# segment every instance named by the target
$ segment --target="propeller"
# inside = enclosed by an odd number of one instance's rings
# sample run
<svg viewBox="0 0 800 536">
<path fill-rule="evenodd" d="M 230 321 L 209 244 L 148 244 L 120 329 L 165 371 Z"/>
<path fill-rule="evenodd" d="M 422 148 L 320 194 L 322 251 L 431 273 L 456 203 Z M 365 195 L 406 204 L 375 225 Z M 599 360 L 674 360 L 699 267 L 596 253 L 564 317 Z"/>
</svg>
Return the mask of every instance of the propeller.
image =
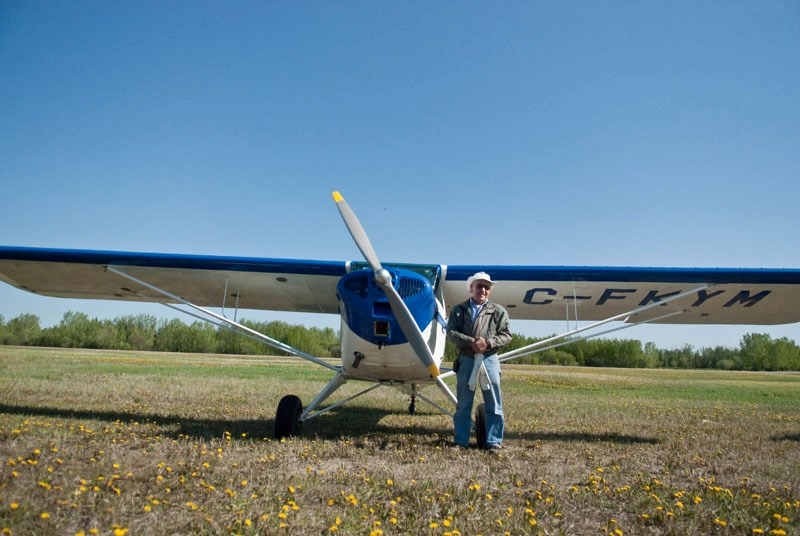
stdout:
<svg viewBox="0 0 800 536">
<path fill-rule="evenodd" d="M 376 284 L 382 289 L 388 298 L 391 309 L 399 324 L 401 329 L 420 360 L 434 378 L 438 378 L 440 372 L 431 351 L 410 311 L 402 298 L 392 284 L 391 275 L 381 264 L 377 255 L 365 231 L 355 214 L 339 192 L 335 191 L 332 195 L 342 218 L 357 246 L 373 271 Z"/>
</svg>

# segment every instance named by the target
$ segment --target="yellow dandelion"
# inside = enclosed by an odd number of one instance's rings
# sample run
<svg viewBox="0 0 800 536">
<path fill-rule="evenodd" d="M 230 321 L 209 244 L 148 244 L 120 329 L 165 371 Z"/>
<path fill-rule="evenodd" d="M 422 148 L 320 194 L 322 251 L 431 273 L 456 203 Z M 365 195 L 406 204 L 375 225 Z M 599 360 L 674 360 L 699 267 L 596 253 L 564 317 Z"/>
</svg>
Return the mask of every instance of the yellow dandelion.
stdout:
<svg viewBox="0 0 800 536">
<path fill-rule="evenodd" d="M 294 494 L 296 490 L 294 486 L 290 485 L 288 488 L 288 492 L 291 494 Z"/>
<path fill-rule="evenodd" d="M 127 536 L 129 529 L 125 528 L 118 527 L 114 529 L 114 536 Z"/>
<path fill-rule="evenodd" d="M 147 504 L 145 504 L 143 508 L 145 512 L 150 512 L 152 509 L 151 505 Z"/>
<path fill-rule="evenodd" d="M 19 507 L 19 503 L 13 502 L 9 505 L 12 510 L 14 509 L 18 509 Z"/>
<path fill-rule="evenodd" d="M 44 520 L 46 520 L 50 518 L 50 514 L 47 512 L 43 512 L 40 514 L 40 518 Z"/>
</svg>

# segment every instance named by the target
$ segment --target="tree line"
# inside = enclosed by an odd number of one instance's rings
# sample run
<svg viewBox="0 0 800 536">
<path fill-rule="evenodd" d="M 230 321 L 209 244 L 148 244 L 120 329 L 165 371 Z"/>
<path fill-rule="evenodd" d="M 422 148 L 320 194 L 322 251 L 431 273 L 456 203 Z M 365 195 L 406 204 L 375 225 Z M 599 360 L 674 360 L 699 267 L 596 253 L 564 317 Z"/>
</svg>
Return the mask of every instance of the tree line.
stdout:
<svg viewBox="0 0 800 536">
<path fill-rule="evenodd" d="M 56 326 L 42 328 L 37 315 L 23 314 L 7 321 L 0 314 L 0 345 L 62 347 L 96 349 L 262 355 L 280 355 L 284 353 L 240 334 L 199 321 L 188 324 L 177 318 L 167 320 L 144 314 L 119 317 L 112 320 L 92 318 L 81 312 L 67 312 Z M 514 360 L 515 363 L 569 365 L 603 367 L 709 369 L 767 371 L 800 371 L 800 346 L 788 338 L 773 339 L 767 334 L 751 333 L 743 336 L 737 348 L 719 346 L 696 349 L 688 344 L 678 349 L 662 349 L 653 344 L 630 339 L 595 339 L 583 340 Z M 339 333 L 331 328 L 320 328 L 291 325 L 283 321 L 255 322 L 243 320 L 241 324 L 311 355 L 335 358 L 340 357 Z M 507 349 L 512 350 L 537 342 L 537 338 L 516 336 Z M 445 361 L 452 361 L 456 355 L 455 347 L 447 343 Z"/>
</svg>

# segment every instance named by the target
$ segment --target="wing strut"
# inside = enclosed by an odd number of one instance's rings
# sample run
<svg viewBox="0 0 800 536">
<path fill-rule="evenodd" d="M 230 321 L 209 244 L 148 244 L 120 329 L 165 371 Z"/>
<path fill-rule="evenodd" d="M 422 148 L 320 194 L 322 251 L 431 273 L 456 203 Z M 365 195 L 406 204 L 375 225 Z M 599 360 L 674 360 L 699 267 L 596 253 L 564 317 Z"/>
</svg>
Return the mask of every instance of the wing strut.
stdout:
<svg viewBox="0 0 800 536">
<path fill-rule="evenodd" d="M 291 354 L 337 372 L 339 368 L 323 360 L 288 345 L 250 328 L 207 309 L 194 304 L 180 297 L 135 277 L 112 265 L 107 265 L 106 269 L 111 272 L 152 290 L 174 301 L 181 303 L 214 319 L 229 328 L 238 330 L 247 335 L 271 347 Z M 176 310 L 208 322 L 215 323 L 210 320 L 166 303 L 163 304 Z"/>
</svg>

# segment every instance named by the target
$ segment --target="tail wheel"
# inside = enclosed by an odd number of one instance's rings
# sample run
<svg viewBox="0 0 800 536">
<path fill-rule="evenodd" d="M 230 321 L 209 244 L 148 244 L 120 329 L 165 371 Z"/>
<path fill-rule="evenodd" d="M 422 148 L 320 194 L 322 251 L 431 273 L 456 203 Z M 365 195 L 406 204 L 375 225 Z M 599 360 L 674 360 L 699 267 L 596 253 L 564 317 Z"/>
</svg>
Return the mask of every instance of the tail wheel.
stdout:
<svg viewBox="0 0 800 536">
<path fill-rule="evenodd" d="M 478 448 L 486 450 L 488 446 L 487 441 L 486 409 L 484 403 L 480 403 L 475 410 L 475 426 L 476 440 Z"/>
<path fill-rule="evenodd" d="M 277 408 L 275 422 L 275 437 L 278 439 L 297 436 L 301 434 L 301 423 L 300 418 L 303 410 L 300 398 L 294 395 L 287 395 L 282 398 L 279 403 Z"/>
</svg>

